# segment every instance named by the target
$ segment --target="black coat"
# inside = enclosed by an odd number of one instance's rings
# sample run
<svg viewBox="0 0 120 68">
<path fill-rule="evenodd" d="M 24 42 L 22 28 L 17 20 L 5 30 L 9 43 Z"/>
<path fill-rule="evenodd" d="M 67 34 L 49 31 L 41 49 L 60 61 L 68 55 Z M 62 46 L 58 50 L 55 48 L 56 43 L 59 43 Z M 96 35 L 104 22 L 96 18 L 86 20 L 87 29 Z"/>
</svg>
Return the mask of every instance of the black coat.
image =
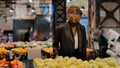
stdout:
<svg viewBox="0 0 120 68">
<path fill-rule="evenodd" d="M 74 42 L 75 44 L 74 39 L 74 37 L 73 37 L 70 25 L 67 23 L 65 23 L 61 25 L 56 28 L 54 40 L 53 45 L 53 51 L 55 55 L 66 56 L 72 57 L 74 54 L 74 50 L 75 52 L 74 47 Z M 78 40 L 78 52 L 79 50 L 78 54 L 80 55 L 80 58 L 84 60 L 86 57 L 86 36 L 85 27 L 80 24 L 77 25 Z"/>
<path fill-rule="evenodd" d="M 25 34 L 25 40 L 24 38 L 25 43 L 27 41 L 31 41 L 29 40 L 30 34 L 30 32 L 28 30 Z"/>
</svg>

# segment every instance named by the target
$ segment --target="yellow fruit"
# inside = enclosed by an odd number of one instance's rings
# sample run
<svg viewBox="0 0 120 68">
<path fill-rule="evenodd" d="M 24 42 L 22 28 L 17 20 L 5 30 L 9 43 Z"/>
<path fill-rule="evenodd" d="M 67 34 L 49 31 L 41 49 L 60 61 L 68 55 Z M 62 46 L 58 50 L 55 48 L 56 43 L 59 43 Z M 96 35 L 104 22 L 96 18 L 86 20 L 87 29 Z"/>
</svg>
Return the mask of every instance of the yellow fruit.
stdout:
<svg viewBox="0 0 120 68">
<path fill-rule="evenodd" d="M 90 64 L 89 63 L 88 68 L 97 68 L 99 67 L 95 64 Z"/>
<path fill-rule="evenodd" d="M 68 68 L 79 68 L 75 65 L 72 65 Z"/>
<path fill-rule="evenodd" d="M 107 65 L 103 65 L 103 68 L 110 68 L 110 66 L 106 64 Z"/>
<path fill-rule="evenodd" d="M 98 62 L 103 62 L 103 59 L 99 58 L 96 58 L 95 61 Z"/>
<path fill-rule="evenodd" d="M 47 47 L 42 49 L 44 50 L 44 51 L 51 54 L 52 56 L 53 54 L 53 48 L 52 47 L 48 48 Z"/>
<path fill-rule="evenodd" d="M 101 62 L 97 62 L 96 65 L 100 68 L 104 67 L 103 66 L 103 63 Z"/>
<path fill-rule="evenodd" d="M 67 55 L 65 58 L 64 56 L 64 61 L 68 61 L 69 59 L 69 57 Z"/>
<path fill-rule="evenodd" d="M 82 61 L 81 59 L 77 59 L 74 57 L 68 58 L 70 57 L 64 57 L 60 56 L 54 59 L 50 58 L 46 59 L 37 58 L 33 60 L 33 61 L 36 66 L 36 68 L 120 68 L 117 64 L 116 67 L 113 67 L 115 63 L 111 62 L 108 63 L 108 59 L 110 60 L 112 58 L 107 58 L 103 59 L 98 58 L 95 60 L 90 60 L 89 62 L 87 61 Z M 113 58 L 112 60 L 114 60 Z"/>
<path fill-rule="evenodd" d="M 113 58 L 105 58 L 103 61 L 109 65 L 111 67 L 117 67 L 117 61 Z"/>
<path fill-rule="evenodd" d="M 83 61 L 83 63 L 81 65 L 82 68 L 88 68 L 89 64 L 88 61 Z"/>
</svg>

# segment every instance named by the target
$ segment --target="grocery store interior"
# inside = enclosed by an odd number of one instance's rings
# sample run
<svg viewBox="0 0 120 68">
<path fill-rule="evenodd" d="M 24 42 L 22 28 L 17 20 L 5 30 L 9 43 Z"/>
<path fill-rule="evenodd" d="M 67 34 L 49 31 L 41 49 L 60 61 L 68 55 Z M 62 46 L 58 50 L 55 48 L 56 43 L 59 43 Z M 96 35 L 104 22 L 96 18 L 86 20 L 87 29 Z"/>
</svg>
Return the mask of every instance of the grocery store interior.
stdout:
<svg viewBox="0 0 120 68">
<path fill-rule="evenodd" d="M 0 68 L 120 68 L 120 1 L 118 0 L 0 0 Z M 85 26 L 86 38 L 86 60 L 77 59 L 74 57 L 68 57 L 58 56 L 58 58 L 54 58 L 53 48 L 53 44 L 55 33 L 56 28 L 59 24 L 63 24 L 68 21 L 67 20 L 67 9 L 72 5 L 74 5 L 79 7 L 79 8 L 83 13 L 81 18 L 79 22 L 84 26 Z M 30 35 L 29 39 L 26 39 L 27 35 L 26 34 L 28 31 Z M 40 38 L 44 36 L 44 39 L 40 39 Z"/>
</svg>

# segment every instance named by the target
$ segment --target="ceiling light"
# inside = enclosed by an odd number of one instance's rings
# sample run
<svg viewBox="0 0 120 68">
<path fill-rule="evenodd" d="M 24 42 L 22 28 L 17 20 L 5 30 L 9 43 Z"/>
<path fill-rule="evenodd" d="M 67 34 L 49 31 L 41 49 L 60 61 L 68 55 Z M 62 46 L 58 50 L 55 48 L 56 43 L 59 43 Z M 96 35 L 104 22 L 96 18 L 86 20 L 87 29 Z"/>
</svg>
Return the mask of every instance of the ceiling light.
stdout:
<svg viewBox="0 0 120 68">
<path fill-rule="evenodd" d="M 29 0 L 29 2 L 32 2 L 32 0 Z"/>
<path fill-rule="evenodd" d="M 12 8 L 8 11 L 13 12 L 14 9 Z"/>
<path fill-rule="evenodd" d="M 35 10 L 36 9 L 32 8 L 32 12 L 35 12 Z"/>
<path fill-rule="evenodd" d="M 67 2 L 71 2 L 76 0 L 67 0 Z"/>
</svg>

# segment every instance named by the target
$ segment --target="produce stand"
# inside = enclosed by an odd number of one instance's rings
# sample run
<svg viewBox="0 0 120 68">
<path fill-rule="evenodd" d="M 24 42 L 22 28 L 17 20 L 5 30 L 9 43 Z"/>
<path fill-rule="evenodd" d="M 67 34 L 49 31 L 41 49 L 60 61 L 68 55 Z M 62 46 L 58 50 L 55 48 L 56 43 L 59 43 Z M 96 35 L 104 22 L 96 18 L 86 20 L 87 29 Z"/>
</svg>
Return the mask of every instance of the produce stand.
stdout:
<svg viewBox="0 0 120 68">
<path fill-rule="evenodd" d="M 24 64 L 24 68 L 33 68 L 33 65 L 30 64 L 32 64 L 32 60 L 35 58 L 44 58 L 42 57 L 47 58 L 48 57 L 49 59 L 50 57 L 47 56 L 47 57 L 44 57 L 46 55 L 50 55 L 46 52 L 43 52 L 43 48 L 47 47 L 51 47 L 52 43 L 51 45 L 51 42 L 45 42 L 47 41 L 44 42 L 38 41 L 35 41 L 31 42 L 14 42 L 14 46 L 12 41 L 11 45 L 10 42 L 8 47 L 7 44 L 7 43 L 0 45 L 0 60 L 4 59 L 5 57 L 8 61 L 9 62 L 10 62 L 14 60 L 18 60 L 22 62 Z M 0 68 L 2 67 L 6 68 L 9 67 L 10 68 L 11 64 L 7 65 L 9 66 L 0 66 Z"/>
<path fill-rule="evenodd" d="M 86 60 L 84 61 L 80 59 L 76 59 L 75 57 L 68 58 L 70 57 L 64 57 L 60 56 L 54 59 L 50 58 L 43 59 L 41 58 L 35 58 L 33 61 L 34 68 L 120 68 L 120 67 L 117 63 L 117 61 L 113 58 L 110 57 L 106 58 L 97 58 L 93 60 L 94 59 L 92 59 L 88 61 Z"/>
</svg>

